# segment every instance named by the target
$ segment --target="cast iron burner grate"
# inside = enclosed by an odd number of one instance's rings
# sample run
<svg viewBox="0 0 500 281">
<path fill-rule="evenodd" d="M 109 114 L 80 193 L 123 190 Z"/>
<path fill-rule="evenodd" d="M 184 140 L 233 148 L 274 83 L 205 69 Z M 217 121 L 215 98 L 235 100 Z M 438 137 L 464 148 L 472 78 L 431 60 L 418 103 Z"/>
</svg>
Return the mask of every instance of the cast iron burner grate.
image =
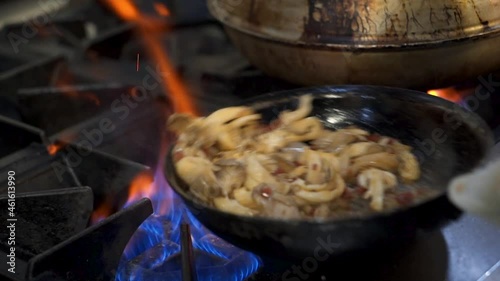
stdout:
<svg viewBox="0 0 500 281">
<path fill-rule="evenodd" d="M 16 187 L 15 225 L 16 229 L 16 274 L 9 273 L 7 260 L 0 265 L 2 278 L 13 280 L 273 280 L 322 280 L 363 278 L 373 280 L 496 280 L 499 271 L 495 266 L 500 258 L 499 231 L 481 220 L 466 216 L 439 232 L 419 234 L 416 240 L 397 251 L 348 259 L 335 263 L 319 264 L 306 260 L 293 264 L 253 256 L 226 243 L 203 228 L 170 191 L 161 172 L 161 161 L 170 137 L 164 133 L 165 121 L 172 110 L 165 92 L 157 62 L 147 56 L 146 47 L 138 38 L 134 24 L 123 22 L 97 0 L 71 1 L 67 8 L 50 13 L 46 24 L 34 26 L 28 37 L 24 32 L 33 20 L 15 22 L 3 27 L 0 32 L 4 38 L 22 38 L 18 41 L 0 40 L 0 174 L 15 171 Z M 170 17 L 161 17 L 155 12 L 153 1 L 141 1 L 141 9 L 153 18 L 160 28 L 157 36 L 192 97 L 200 114 L 207 114 L 219 108 L 239 103 L 243 99 L 268 92 L 291 89 L 299 86 L 265 75 L 250 65 L 229 42 L 221 26 L 209 17 L 203 0 L 159 0 L 172 12 Z M 464 94 L 461 104 L 482 116 L 500 138 L 500 75 L 490 74 L 456 87 Z M 10 254 L 10 230 L 2 226 L 0 233 L 0 249 L 3 258 Z M 0 200 L 2 211 L 8 208 L 8 182 L 3 175 L 0 179 Z M 155 188 L 163 191 L 149 194 L 147 189 L 132 195 L 137 186 Z M 474 91 L 481 84 L 491 94 L 487 97 Z M 1 211 L 0 221 L 7 223 L 8 213 Z"/>
</svg>

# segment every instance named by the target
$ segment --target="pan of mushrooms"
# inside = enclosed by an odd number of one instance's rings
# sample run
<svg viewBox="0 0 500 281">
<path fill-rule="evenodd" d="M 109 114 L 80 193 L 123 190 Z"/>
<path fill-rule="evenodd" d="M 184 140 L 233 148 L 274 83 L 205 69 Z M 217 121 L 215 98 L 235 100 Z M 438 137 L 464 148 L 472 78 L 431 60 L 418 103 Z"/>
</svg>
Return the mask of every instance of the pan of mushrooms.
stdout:
<svg viewBox="0 0 500 281">
<path fill-rule="evenodd" d="M 481 165 L 493 143 L 492 134 L 481 118 L 451 102 L 416 91 L 374 86 L 326 86 L 266 94 L 237 105 L 220 109 L 204 117 L 178 113 L 171 115 L 167 122 L 167 130 L 177 135 L 166 159 L 165 173 L 170 186 L 184 201 L 194 216 L 211 231 L 235 245 L 261 255 L 283 258 L 303 258 L 317 254 L 318 245 L 330 244 L 329 257 L 377 248 L 386 248 L 411 239 L 420 230 L 439 228 L 460 215 L 460 211 L 451 204 L 446 195 L 446 187 L 453 178 L 468 172 Z"/>
</svg>

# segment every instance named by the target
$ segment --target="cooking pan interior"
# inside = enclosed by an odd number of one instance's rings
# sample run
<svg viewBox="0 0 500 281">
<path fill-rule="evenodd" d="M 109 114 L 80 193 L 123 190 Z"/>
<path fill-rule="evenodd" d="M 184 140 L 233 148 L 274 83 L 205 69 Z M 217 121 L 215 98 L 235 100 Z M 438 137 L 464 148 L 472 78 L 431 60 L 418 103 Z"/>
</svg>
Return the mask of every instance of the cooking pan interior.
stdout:
<svg viewBox="0 0 500 281">
<path fill-rule="evenodd" d="M 181 196 L 195 216 L 208 228 L 224 239 L 242 248 L 264 255 L 282 258 L 301 258 L 313 255 L 321 240 L 336 245 L 332 255 L 343 254 L 379 245 L 389 244 L 403 237 L 412 237 L 418 228 L 436 228 L 457 215 L 457 211 L 445 197 L 447 184 L 454 176 L 470 171 L 481 163 L 494 143 L 491 132 L 480 117 L 448 101 L 419 92 L 393 88 L 369 86 L 337 86 L 310 88 L 267 94 L 244 102 L 262 114 L 266 121 L 274 120 L 282 110 L 294 110 L 298 104 L 298 96 L 311 93 L 314 97 L 312 114 L 321 119 L 328 128 L 335 129 L 355 125 L 373 132 L 393 137 L 412 147 L 421 164 L 422 176 L 414 185 L 418 186 L 427 186 L 439 190 L 437 197 L 426 200 L 408 208 L 367 217 L 319 221 L 289 221 L 256 217 L 244 217 L 222 212 L 207 206 L 195 199 L 187 192 L 188 188 L 177 175 L 169 154 L 166 163 L 165 172 L 168 181 L 174 190 Z"/>
</svg>

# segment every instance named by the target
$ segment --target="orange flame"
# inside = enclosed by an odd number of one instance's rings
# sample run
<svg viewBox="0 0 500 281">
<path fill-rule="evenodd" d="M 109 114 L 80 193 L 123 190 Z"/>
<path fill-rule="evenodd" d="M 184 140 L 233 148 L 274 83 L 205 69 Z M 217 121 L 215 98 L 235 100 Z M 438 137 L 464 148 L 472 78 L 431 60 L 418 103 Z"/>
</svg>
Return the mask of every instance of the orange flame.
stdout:
<svg viewBox="0 0 500 281">
<path fill-rule="evenodd" d="M 132 181 L 129 187 L 129 193 L 126 205 L 127 204 L 146 197 L 150 199 L 155 190 L 152 184 L 154 180 L 153 175 L 148 171 L 144 172 L 140 172 Z"/>
<path fill-rule="evenodd" d="M 113 8 L 116 13 L 123 19 L 129 21 L 134 21 L 140 19 L 141 17 L 139 10 L 136 7 L 132 1 L 128 0 L 106 0 L 109 6 Z"/>
<path fill-rule="evenodd" d="M 105 0 L 104 2 L 123 19 L 137 24 L 140 33 L 151 56 L 155 59 L 159 66 L 159 70 L 166 75 L 162 75 L 164 82 L 165 92 L 170 93 L 175 111 L 178 112 L 196 114 L 196 110 L 187 89 L 181 80 L 164 49 L 160 40 L 153 35 L 151 31 L 152 28 L 151 21 L 141 13 L 131 0 Z"/>
<path fill-rule="evenodd" d="M 167 6 L 162 3 L 158 2 L 156 2 L 153 4 L 156 11 L 159 15 L 166 17 L 170 16 L 170 11 Z"/>
<path fill-rule="evenodd" d="M 47 150 L 49 154 L 49 155 L 54 156 L 62 147 L 62 145 L 60 144 L 50 144 L 47 148 Z"/>
<path fill-rule="evenodd" d="M 125 205 L 146 197 L 150 198 L 154 194 L 153 181 L 153 175 L 148 171 L 137 174 L 131 182 L 129 188 L 127 201 Z M 98 206 L 93 212 L 91 216 L 92 225 L 102 220 L 112 214 L 113 210 L 113 198 L 108 196 L 105 201 Z"/>
<path fill-rule="evenodd" d="M 91 215 L 91 223 L 94 224 L 104 219 L 112 214 L 112 206 L 111 201 L 108 197 L 99 207 L 95 209 Z"/>
<path fill-rule="evenodd" d="M 460 91 L 454 88 L 455 87 L 451 87 L 449 88 L 430 90 L 427 93 L 430 95 L 437 96 L 455 103 L 461 101 L 464 96 L 464 94 Z"/>
</svg>

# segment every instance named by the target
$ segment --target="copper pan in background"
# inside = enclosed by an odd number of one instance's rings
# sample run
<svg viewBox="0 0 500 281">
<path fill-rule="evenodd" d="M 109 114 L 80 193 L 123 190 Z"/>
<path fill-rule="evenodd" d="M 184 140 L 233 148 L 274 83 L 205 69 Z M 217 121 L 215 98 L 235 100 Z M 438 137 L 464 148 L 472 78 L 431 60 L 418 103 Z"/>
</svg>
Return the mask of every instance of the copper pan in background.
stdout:
<svg viewBox="0 0 500 281">
<path fill-rule="evenodd" d="M 500 70 L 500 0 L 290 0 L 207 0 L 212 14 L 225 25 L 228 34 L 234 43 L 252 63 L 270 75 L 303 85 L 342 84 L 370 84 L 422 89 L 454 84 L 475 76 Z"/>
</svg>

